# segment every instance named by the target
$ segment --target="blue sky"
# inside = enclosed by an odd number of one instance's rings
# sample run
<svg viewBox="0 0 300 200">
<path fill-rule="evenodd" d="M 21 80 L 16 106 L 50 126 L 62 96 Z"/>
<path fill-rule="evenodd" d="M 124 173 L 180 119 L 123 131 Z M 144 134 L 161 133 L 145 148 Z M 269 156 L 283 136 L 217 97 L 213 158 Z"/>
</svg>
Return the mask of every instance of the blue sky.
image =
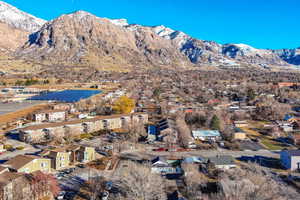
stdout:
<svg viewBox="0 0 300 200">
<path fill-rule="evenodd" d="M 94 14 L 100 17 L 115 18 L 124 18 L 128 19 L 129 23 L 134 23 L 146 25 L 158 25 L 162 24 L 176 30 L 180 30 L 196 38 L 207 40 L 213 40 L 220 43 L 243 43 L 251 45 L 257 48 L 270 48 L 274 49 L 285 48 L 293 48 L 300 47 L 300 0 L 3 0 L 17 7 L 38 17 L 50 20 L 62 14 L 72 12 L 78 10 L 85 10 Z"/>
</svg>

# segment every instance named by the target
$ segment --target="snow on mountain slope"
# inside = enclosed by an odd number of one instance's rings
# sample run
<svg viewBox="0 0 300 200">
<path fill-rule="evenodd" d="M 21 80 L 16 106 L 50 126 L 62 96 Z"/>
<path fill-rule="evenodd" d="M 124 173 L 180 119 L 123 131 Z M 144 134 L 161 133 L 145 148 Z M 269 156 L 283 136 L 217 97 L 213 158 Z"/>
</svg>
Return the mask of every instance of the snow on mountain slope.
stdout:
<svg viewBox="0 0 300 200">
<path fill-rule="evenodd" d="M 300 65 L 300 48 L 296 48 L 298 49 L 285 49 L 277 50 L 273 50 L 273 52 L 279 56 L 284 60 L 289 63 L 295 65 Z"/>
<path fill-rule="evenodd" d="M 9 25 L 15 28 L 27 31 L 28 32 L 33 32 L 38 30 L 46 21 L 35 17 L 16 8 L 2 1 L 0 1 L 0 21 Z"/>
<path fill-rule="evenodd" d="M 118 26 L 125 27 L 123 26 L 128 26 L 129 25 L 127 21 L 127 19 L 109 19 L 111 23 L 112 23 Z"/>
</svg>

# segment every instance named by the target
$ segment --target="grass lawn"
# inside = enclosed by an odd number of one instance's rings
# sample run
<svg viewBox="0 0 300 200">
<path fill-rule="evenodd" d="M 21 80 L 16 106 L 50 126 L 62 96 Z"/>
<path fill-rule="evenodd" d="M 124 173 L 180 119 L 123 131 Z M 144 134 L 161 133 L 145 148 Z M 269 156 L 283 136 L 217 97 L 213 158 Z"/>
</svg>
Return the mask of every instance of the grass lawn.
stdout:
<svg viewBox="0 0 300 200">
<path fill-rule="evenodd" d="M 258 133 L 258 132 L 246 127 L 241 127 L 242 130 L 248 134 L 246 135 L 255 136 L 259 136 L 262 134 Z"/>
<path fill-rule="evenodd" d="M 261 144 L 263 144 L 267 149 L 272 150 L 281 150 L 285 148 L 286 147 L 281 146 L 281 144 L 277 142 L 271 140 L 267 138 L 261 138 Z"/>
</svg>

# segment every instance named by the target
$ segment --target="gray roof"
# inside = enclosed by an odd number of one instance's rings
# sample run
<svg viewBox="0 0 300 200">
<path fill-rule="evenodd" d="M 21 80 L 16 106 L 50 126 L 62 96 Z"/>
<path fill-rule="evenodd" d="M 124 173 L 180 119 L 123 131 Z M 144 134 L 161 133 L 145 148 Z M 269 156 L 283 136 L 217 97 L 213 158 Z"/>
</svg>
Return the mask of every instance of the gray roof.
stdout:
<svg viewBox="0 0 300 200">
<path fill-rule="evenodd" d="M 215 164 L 216 165 L 234 165 L 235 163 L 235 161 L 233 157 L 232 156 L 222 155 L 218 155 L 214 157 L 210 157 L 206 158 L 207 162 L 210 162 Z"/>
</svg>

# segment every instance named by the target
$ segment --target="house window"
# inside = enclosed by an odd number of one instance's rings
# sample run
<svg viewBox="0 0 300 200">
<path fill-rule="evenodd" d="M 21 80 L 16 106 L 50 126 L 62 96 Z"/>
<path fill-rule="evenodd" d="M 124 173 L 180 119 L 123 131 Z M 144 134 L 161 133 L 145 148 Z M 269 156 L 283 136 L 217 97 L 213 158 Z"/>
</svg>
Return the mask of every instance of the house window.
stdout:
<svg viewBox="0 0 300 200">
<path fill-rule="evenodd" d="M 88 159 L 88 152 L 84 152 L 84 161 L 87 161 Z"/>
<path fill-rule="evenodd" d="M 24 170 L 23 168 L 24 173 L 29 173 L 29 168 L 25 168 Z"/>
<path fill-rule="evenodd" d="M 126 126 L 126 119 L 123 117 L 121 117 L 121 126 L 124 127 Z"/>
<path fill-rule="evenodd" d="M 143 120 L 143 116 L 142 115 L 138 115 L 139 120 L 142 121 Z"/>
<path fill-rule="evenodd" d="M 109 125 L 108 121 L 107 120 L 103 120 L 103 125 L 105 129 L 108 129 Z"/>
<path fill-rule="evenodd" d="M 45 168 L 47 165 L 47 163 L 42 162 L 41 164 L 41 168 Z"/>
<path fill-rule="evenodd" d="M 60 160 L 63 161 L 64 159 L 63 155 L 61 158 L 60 156 Z"/>
<path fill-rule="evenodd" d="M 88 127 L 89 126 L 85 123 L 82 124 L 83 130 L 84 133 L 88 133 L 89 132 Z"/>
</svg>

